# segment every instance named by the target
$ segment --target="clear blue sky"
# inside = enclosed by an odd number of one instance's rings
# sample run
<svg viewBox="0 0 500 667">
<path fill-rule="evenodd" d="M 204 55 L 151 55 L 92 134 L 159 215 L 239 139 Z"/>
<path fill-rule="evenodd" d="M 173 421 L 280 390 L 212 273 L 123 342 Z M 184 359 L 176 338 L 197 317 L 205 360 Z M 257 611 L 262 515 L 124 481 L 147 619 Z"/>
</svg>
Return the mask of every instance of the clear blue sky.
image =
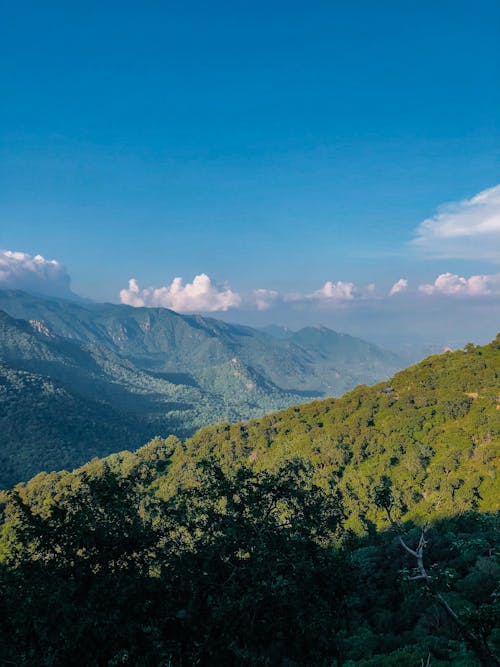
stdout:
<svg viewBox="0 0 500 667">
<path fill-rule="evenodd" d="M 440 273 L 495 275 L 499 270 L 495 257 L 451 252 L 440 258 L 408 246 L 422 220 L 435 214 L 439 205 L 468 198 L 500 182 L 500 4 L 495 0 L 248 2 L 40 2 L 5 2 L 2 12 L 1 79 L 0 248 L 55 258 L 66 265 L 75 291 L 93 298 L 118 300 L 118 293 L 132 276 L 143 286 L 167 286 L 176 275 L 188 281 L 201 272 L 241 293 L 258 288 L 309 294 L 328 281 L 372 282 L 386 290 L 401 276 L 414 283 L 432 283 Z"/>
</svg>

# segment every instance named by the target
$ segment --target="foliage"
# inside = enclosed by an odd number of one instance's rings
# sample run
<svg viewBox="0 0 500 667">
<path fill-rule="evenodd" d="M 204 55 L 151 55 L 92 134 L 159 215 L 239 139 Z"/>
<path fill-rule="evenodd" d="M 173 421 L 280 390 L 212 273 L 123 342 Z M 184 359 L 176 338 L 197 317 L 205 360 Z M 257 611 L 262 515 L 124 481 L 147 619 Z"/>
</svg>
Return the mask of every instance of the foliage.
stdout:
<svg viewBox="0 0 500 667">
<path fill-rule="evenodd" d="M 488 345 L 432 357 L 395 375 L 391 381 L 370 387 L 360 386 L 342 397 L 298 406 L 245 423 L 216 425 L 202 429 L 173 453 L 170 463 L 170 477 L 164 480 L 164 493 L 169 494 L 189 473 L 189 468 L 196 460 L 214 455 L 228 469 L 240 461 L 252 461 L 257 469 L 269 469 L 298 454 L 315 465 L 318 484 L 326 485 L 333 478 L 343 494 L 348 526 L 357 532 L 368 530 L 371 524 L 381 527 L 387 525 L 385 513 L 378 510 L 374 503 L 375 489 L 384 475 L 393 481 L 398 516 L 421 522 L 470 510 L 493 511 L 500 509 L 500 489 L 498 475 L 498 460 L 500 441 L 500 349 L 498 340 Z"/>
<path fill-rule="evenodd" d="M 140 464 L 125 475 L 104 464 L 96 475 L 84 470 L 53 498 L 42 497 L 37 504 L 28 504 L 18 490 L 6 494 L 2 543 L 2 655 L 20 665 L 117 664 L 124 661 L 136 665 L 198 664 L 209 665 L 269 664 L 278 657 L 303 664 L 305 659 L 319 665 L 335 656 L 349 569 L 345 557 L 333 547 L 341 533 L 343 516 L 339 496 L 327 494 L 312 483 L 310 468 L 294 460 L 273 474 L 242 468 L 229 476 L 211 462 L 199 466 L 194 487 L 165 503 L 146 490 L 149 474 Z"/>
<path fill-rule="evenodd" d="M 183 316 L 166 309 L 133 308 L 109 304 L 76 303 L 0 289 L 0 323 L 0 413 L 4 429 L 0 429 L 1 488 L 27 479 L 38 471 L 79 466 L 94 455 L 103 456 L 124 447 L 135 448 L 156 435 L 188 437 L 205 424 L 251 418 L 320 396 L 339 394 L 361 381 L 377 381 L 402 365 L 395 356 L 361 340 L 325 329 L 304 330 L 286 340 L 278 340 L 262 331 L 198 316 Z"/>
<path fill-rule="evenodd" d="M 423 523 L 431 525 L 426 534 L 425 562 L 433 581 L 468 628 L 484 636 L 492 650 L 500 651 L 498 612 L 499 551 L 498 480 L 500 337 L 489 345 L 433 357 L 396 375 L 391 382 L 357 389 L 338 400 L 319 401 L 246 423 L 207 427 L 188 440 L 157 438 L 135 453 L 125 452 L 94 460 L 74 472 L 44 473 L 0 496 L 0 653 L 8 665 L 55 667 L 61 665 L 257 665 L 338 667 L 429 666 L 480 667 L 461 634 L 426 587 L 411 579 L 415 563 L 402 547 L 383 510 L 390 507 L 409 545 L 418 543 Z"/>
</svg>

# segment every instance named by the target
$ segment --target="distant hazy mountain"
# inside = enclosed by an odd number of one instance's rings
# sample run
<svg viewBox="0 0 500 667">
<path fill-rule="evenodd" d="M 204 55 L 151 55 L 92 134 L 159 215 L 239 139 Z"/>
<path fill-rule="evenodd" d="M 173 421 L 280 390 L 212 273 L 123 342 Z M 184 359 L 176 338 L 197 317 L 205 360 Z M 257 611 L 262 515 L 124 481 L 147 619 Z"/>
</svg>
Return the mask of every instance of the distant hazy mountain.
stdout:
<svg viewBox="0 0 500 667">
<path fill-rule="evenodd" d="M 293 334 L 292 330 L 285 326 L 275 325 L 271 324 L 264 327 L 260 328 L 260 330 L 276 338 L 281 339 L 287 339 Z"/>
<path fill-rule="evenodd" d="M 119 448 L 136 446 L 155 435 L 189 435 L 201 426 L 223 420 L 235 421 L 256 416 L 321 396 L 336 396 L 360 383 L 371 383 L 388 377 L 402 365 L 398 357 L 364 341 L 324 328 L 307 328 L 278 337 L 264 331 L 199 316 L 185 316 L 162 308 L 134 308 L 122 305 L 84 303 L 30 295 L 19 291 L 0 291 L 0 359 L 4 402 L 3 421 L 7 425 L 0 437 L 0 451 L 5 452 L 15 446 L 17 432 L 19 465 L 5 460 L 11 470 L 3 484 L 25 478 L 42 467 L 55 468 L 80 464 L 92 454 L 104 455 Z M 70 416 L 79 412 L 87 414 L 86 429 L 73 429 Z M 36 409 L 30 411 L 26 399 L 31 390 Z M 35 438 L 38 423 L 45 438 Z"/>
<path fill-rule="evenodd" d="M 297 332 L 284 329 L 281 338 L 251 327 L 233 324 L 198 315 L 186 316 L 161 308 L 133 308 L 125 305 L 72 303 L 67 301 L 35 297 L 19 291 L 0 291 L 0 308 L 14 317 L 37 322 L 51 333 L 85 344 L 91 343 L 108 348 L 123 356 L 140 368 L 173 375 L 173 381 L 178 382 L 177 374 L 194 374 L 202 383 L 207 370 L 225 366 L 229 363 L 244 366 L 286 391 L 302 393 L 305 389 L 313 394 L 339 395 L 359 382 L 371 382 L 387 376 L 403 365 L 399 357 L 365 341 L 345 334 L 339 334 L 325 327 L 308 327 Z M 207 381 L 212 382 L 212 372 Z"/>
</svg>

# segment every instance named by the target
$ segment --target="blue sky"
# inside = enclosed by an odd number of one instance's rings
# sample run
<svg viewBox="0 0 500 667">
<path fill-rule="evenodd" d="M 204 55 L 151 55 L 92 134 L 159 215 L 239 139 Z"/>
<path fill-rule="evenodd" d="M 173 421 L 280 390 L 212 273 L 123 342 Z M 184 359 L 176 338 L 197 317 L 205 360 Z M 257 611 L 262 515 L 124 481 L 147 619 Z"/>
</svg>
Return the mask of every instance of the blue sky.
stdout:
<svg viewBox="0 0 500 667">
<path fill-rule="evenodd" d="M 460 203 L 448 214 L 475 226 L 470 233 L 446 237 L 420 231 L 423 241 L 412 245 L 421 221 L 434 217 L 445 203 L 465 201 L 500 184 L 500 6 L 497 1 L 271 2 L 20 2 L 4 6 L 1 60 L 0 248 L 59 261 L 67 268 L 75 292 L 99 300 L 118 300 L 132 277 L 141 289 L 169 287 L 176 276 L 191 284 L 196 275 L 207 274 L 219 292 L 230 289 L 241 301 L 207 309 L 224 317 L 252 322 L 281 321 L 296 325 L 320 320 L 358 332 L 391 311 L 396 329 L 406 330 L 416 309 L 434 332 L 436 299 L 460 320 L 483 305 L 470 335 L 489 334 L 499 319 L 496 280 L 499 271 L 500 237 L 495 221 L 486 235 L 477 233 L 482 220 L 468 220 Z M 457 282 L 456 292 L 435 287 L 433 294 L 418 289 L 447 274 L 467 280 L 472 276 L 493 276 L 482 291 Z M 338 298 L 342 291 L 321 299 L 317 294 L 327 282 L 355 285 L 348 298 Z M 250 295 L 258 288 L 279 293 L 265 309 L 252 308 Z M 382 298 L 401 277 L 408 281 L 406 301 Z M 165 305 L 179 304 L 170 292 L 154 293 Z M 495 219 L 499 209 L 495 192 L 487 213 Z M 23 274 L 13 270 L 10 256 L 9 281 Z M 153 292 L 141 293 L 141 299 L 150 304 Z"/>
</svg>

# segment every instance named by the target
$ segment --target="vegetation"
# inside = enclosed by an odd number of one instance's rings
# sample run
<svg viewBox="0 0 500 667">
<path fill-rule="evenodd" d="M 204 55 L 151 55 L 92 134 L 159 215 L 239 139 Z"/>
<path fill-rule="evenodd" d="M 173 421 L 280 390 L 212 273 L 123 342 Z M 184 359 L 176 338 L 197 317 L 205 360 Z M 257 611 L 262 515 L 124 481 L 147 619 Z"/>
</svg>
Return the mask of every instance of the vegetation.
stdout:
<svg viewBox="0 0 500 667">
<path fill-rule="evenodd" d="M 325 329 L 305 329 L 281 341 L 261 331 L 197 316 L 183 316 L 166 309 L 134 308 L 109 304 L 76 303 L 0 289 L 0 335 L 0 418 L 4 427 L 0 432 L 0 489 L 26 479 L 41 470 L 80 466 L 94 455 L 105 456 L 125 447 L 134 449 L 157 435 L 187 437 L 204 425 L 251 418 L 323 395 L 337 395 L 361 381 L 375 381 L 389 376 L 400 362 L 395 356 L 361 340 Z"/>
<path fill-rule="evenodd" d="M 244 424 L 207 427 L 188 440 L 158 438 L 135 453 L 125 452 L 94 460 L 74 472 L 44 473 L 2 495 L 0 553 L 0 654 L 5 663 L 24 666 L 95 665 L 257 665 L 353 667 L 497 666 L 500 647 L 499 609 L 498 479 L 500 336 L 489 345 L 433 357 L 396 375 L 390 383 L 359 388 L 342 398 L 300 406 Z"/>
<path fill-rule="evenodd" d="M 397 504 L 402 517 L 416 521 L 445 517 L 469 510 L 487 511 L 499 509 L 498 461 L 500 436 L 500 337 L 491 344 L 431 357 L 418 364 L 395 375 L 390 382 L 369 387 L 361 386 L 342 397 L 295 407 L 242 424 L 221 424 L 203 429 L 176 449 L 171 458 L 169 475 L 164 482 L 166 493 L 187 474 L 193 462 L 215 455 L 228 470 L 239 461 L 253 461 L 256 469 L 271 469 L 293 456 L 300 456 L 310 461 L 316 470 L 316 481 L 324 486 L 332 479 L 343 494 L 348 526 L 358 532 L 369 529 L 372 523 L 379 527 L 386 525 L 386 517 L 373 506 L 374 491 L 383 475 L 388 475 L 394 484 Z"/>
<path fill-rule="evenodd" d="M 77 303 L 31 295 L 22 292 L 0 290 L 0 308 L 12 317 L 32 322 L 43 332 L 86 345 L 91 345 L 111 351 L 143 371 L 156 373 L 175 384 L 199 385 L 204 391 L 212 391 L 213 376 L 209 373 L 204 382 L 203 372 L 210 369 L 229 380 L 240 377 L 242 381 L 237 391 L 251 397 L 261 381 L 270 385 L 297 398 L 338 395 L 362 382 L 375 382 L 389 376 L 403 365 L 400 358 L 363 340 L 322 327 L 308 327 L 279 339 L 265 331 L 197 315 L 182 315 L 164 308 L 133 308 L 125 305 Z M 220 398 L 231 403 L 235 400 L 233 383 L 220 393 Z M 247 387 L 248 383 L 254 383 L 252 390 Z M 295 399 L 289 396 L 288 405 Z"/>
<path fill-rule="evenodd" d="M 0 362 L 0 488 L 6 488 L 15 481 L 32 476 L 48 466 L 54 468 L 69 468 L 94 456 L 100 456 L 123 447 L 133 448 L 142 431 L 139 426 L 130 416 L 115 412 L 98 401 L 92 401 L 70 391 L 63 385 L 42 376 L 25 371 L 15 370 Z"/>
</svg>

